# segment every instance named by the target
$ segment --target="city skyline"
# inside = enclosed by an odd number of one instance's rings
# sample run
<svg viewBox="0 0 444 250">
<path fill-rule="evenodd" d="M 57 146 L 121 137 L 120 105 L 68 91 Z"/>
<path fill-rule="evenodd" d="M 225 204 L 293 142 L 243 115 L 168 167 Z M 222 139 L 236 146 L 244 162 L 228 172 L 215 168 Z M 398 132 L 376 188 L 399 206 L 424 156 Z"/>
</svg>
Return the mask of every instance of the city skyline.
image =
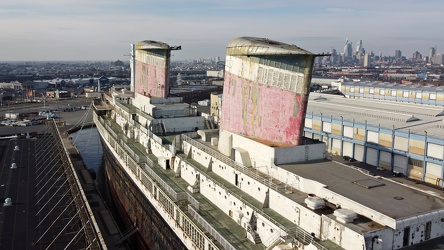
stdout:
<svg viewBox="0 0 444 250">
<path fill-rule="evenodd" d="M 339 53 L 343 52 L 346 37 L 351 42 L 354 51 L 358 41 L 362 39 L 366 52 L 394 56 L 396 50 L 401 50 L 403 56 L 410 57 L 417 50 L 426 57 L 430 48 L 437 46 L 437 53 L 443 53 L 444 34 L 438 32 L 444 23 L 439 10 L 444 9 L 444 2 L 431 0 L 424 3 L 408 0 L 360 2 L 356 1 L 319 1 L 295 3 L 288 0 L 270 1 L 225 1 L 221 2 L 196 0 L 145 1 L 137 0 L 129 2 L 114 0 L 84 1 L 20 0 L 8 3 L 0 3 L 0 32 L 1 36 L 0 61 L 93 60 L 129 60 L 130 44 L 146 39 L 161 41 L 172 45 L 181 45 L 183 50 L 174 52 L 172 60 L 183 60 L 224 56 L 227 44 L 236 37 L 245 36 L 263 37 L 296 45 L 314 53 L 330 52 L 333 48 Z"/>
</svg>

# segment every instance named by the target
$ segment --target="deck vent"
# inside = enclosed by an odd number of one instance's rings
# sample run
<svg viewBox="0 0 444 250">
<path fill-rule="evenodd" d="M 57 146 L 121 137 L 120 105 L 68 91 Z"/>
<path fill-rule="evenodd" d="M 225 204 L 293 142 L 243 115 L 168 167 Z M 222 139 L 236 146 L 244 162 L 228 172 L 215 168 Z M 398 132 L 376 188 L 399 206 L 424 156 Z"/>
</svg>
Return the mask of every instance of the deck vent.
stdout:
<svg viewBox="0 0 444 250">
<path fill-rule="evenodd" d="M 322 209 L 325 207 L 325 202 L 322 198 L 318 197 L 314 197 L 310 196 L 303 201 L 306 203 L 307 207 L 313 210 Z"/>
<path fill-rule="evenodd" d="M 384 186 L 386 185 L 373 179 L 362 179 L 364 180 L 359 180 L 351 182 L 365 188 L 369 189 L 382 186 Z"/>
<path fill-rule="evenodd" d="M 17 144 L 14 148 L 14 151 L 19 151 L 20 150 L 18 145 Z"/>
<path fill-rule="evenodd" d="M 324 97 L 320 95 L 320 96 L 317 97 L 313 100 L 318 101 L 324 101 L 328 99 Z"/>
<path fill-rule="evenodd" d="M 11 198 L 6 198 L 4 204 L 4 206 L 12 206 L 12 202 Z"/>
<path fill-rule="evenodd" d="M 17 167 L 16 163 L 12 163 L 11 165 L 11 169 L 16 169 Z"/>
<path fill-rule="evenodd" d="M 421 120 L 420 119 L 412 115 L 411 117 L 406 120 L 406 122 L 410 122 L 415 121 Z"/>
<path fill-rule="evenodd" d="M 351 210 L 342 208 L 334 211 L 334 215 L 339 222 L 344 223 L 349 223 L 353 221 L 353 220 L 357 218 L 357 214 Z"/>
</svg>

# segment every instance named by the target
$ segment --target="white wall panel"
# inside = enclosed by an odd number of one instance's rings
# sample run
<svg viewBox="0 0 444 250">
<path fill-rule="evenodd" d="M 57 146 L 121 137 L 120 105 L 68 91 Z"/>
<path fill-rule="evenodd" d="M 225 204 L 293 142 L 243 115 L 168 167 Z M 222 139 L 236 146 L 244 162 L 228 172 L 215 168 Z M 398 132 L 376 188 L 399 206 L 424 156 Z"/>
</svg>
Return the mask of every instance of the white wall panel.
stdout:
<svg viewBox="0 0 444 250">
<path fill-rule="evenodd" d="M 404 156 L 399 155 L 395 155 L 394 158 L 394 164 L 393 162 L 394 167 L 393 171 L 405 174 L 407 169 L 407 166 L 408 158 Z"/>
<path fill-rule="evenodd" d="M 323 126 L 322 130 L 325 132 L 331 133 L 331 123 L 329 122 L 323 122 Z"/>
<path fill-rule="evenodd" d="M 333 139 L 332 142 L 332 151 L 331 153 L 335 155 L 340 155 L 341 149 L 341 140 L 337 139 Z"/>
<path fill-rule="evenodd" d="M 378 136 L 379 133 L 377 132 L 371 131 L 367 131 L 367 142 L 369 142 L 377 144 L 379 143 Z"/>
<path fill-rule="evenodd" d="M 426 173 L 435 175 L 436 176 L 441 177 L 442 173 L 442 166 L 440 165 L 428 162 L 427 161 L 426 169 Z"/>
<path fill-rule="evenodd" d="M 379 162 L 379 167 L 381 167 L 385 169 L 390 171 L 391 169 L 391 153 L 383 151 L 380 151 Z"/>
<path fill-rule="evenodd" d="M 343 156 L 351 156 L 349 157 L 353 156 L 353 144 L 350 142 L 345 142 L 344 140 L 343 145 Z"/>
<path fill-rule="evenodd" d="M 397 136 L 395 136 L 394 148 L 398 150 L 407 151 L 408 151 L 408 138 L 401 137 Z"/>
<path fill-rule="evenodd" d="M 443 146 L 441 145 L 430 143 L 428 143 L 427 148 L 427 155 L 434 158 L 439 159 L 443 159 Z"/>
<path fill-rule="evenodd" d="M 304 126 L 308 128 L 312 128 L 313 123 L 312 125 L 312 119 L 308 118 L 305 118 L 305 125 Z"/>
<path fill-rule="evenodd" d="M 366 162 L 366 163 L 374 166 L 378 166 L 378 151 L 375 149 L 367 147 Z"/>
<path fill-rule="evenodd" d="M 344 127 L 344 136 L 349 138 L 353 138 L 353 127 L 345 126 Z"/>
<path fill-rule="evenodd" d="M 442 166 L 440 165 L 428 162 L 426 164 L 426 168 L 425 181 L 432 184 L 436 184 L 437 177 L 438 178 L 442 178 Z"/>
<path fill-rule="evenodd" d="M 363 162 L 364 160 L 364 146 L 356 144 L 355 143 L 355 147 L 354 152 L 355 152 L 354 157 L 357 161 L 359 161 Z"/>
</svg>

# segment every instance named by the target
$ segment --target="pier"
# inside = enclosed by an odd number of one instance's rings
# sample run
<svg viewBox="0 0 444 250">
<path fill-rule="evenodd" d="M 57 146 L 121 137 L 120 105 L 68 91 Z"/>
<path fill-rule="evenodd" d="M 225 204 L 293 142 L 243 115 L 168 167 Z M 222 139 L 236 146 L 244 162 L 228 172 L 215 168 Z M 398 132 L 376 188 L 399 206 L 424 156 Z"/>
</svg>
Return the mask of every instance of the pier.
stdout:
<svg viewBox="0 0 444 250">
<path fill-rule="evenodd" d="M 122 245 L 122 235 L 100 196 L 90 175 L 68 133 L 68 129 L 72 131 L 83 125 L 70 126 L 51 120 L 46 125 L 38 126 L 38 133 L 23 133 L 3 135 L 0 146 L 0 249 L 125 249 Z"/>
</svg>

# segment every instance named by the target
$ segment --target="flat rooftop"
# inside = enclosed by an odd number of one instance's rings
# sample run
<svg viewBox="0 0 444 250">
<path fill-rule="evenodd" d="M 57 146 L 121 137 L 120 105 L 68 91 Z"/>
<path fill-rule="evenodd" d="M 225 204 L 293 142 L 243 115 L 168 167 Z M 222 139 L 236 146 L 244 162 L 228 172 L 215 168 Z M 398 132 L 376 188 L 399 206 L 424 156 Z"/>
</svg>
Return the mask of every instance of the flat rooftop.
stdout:
<svg viewBox="0 0 444 250">
<path fill-rule="evenodd" d="M 57 147 L 56 138 L 50 134 L 48 129 L 45 134 L 39 134 L 37 138 L 0 139 L 0 249 L 82 249 L 86 247 L 87 238 L 93 241 L 91 246 L 95 248 L 104 243 L 92 233 L 91 227 L 95 222 L 88 223 L 86 227 L 82 227 L 80 216 L 87 219 L 85 215 L 87 207 L 83 206 L 78 211 L 79 204 L 75 204 L 75 198 L 78 202 L 79 193 L 69 183 L 68 178 L 74 179 L 72 172 L 63 167 L 61 151 Z M 107 249 L 122 249 L 118 246 L 113 245 L 116 237 L 121 235 L 112 223 L 108 211 L 98 206 L 100 198 L 89 188 L 84 191 L 89 202 L 95 206 L 91 209 L 102 220 L 98 223 L 102 230 L 101 236 L 111 243 Z M 80 158 L 73 145 L 71 148 L 65 148 L 72 157 Z M 84 169 L 82 160 L 80 160 L 73 162 L 74 167 L 78 166 Z M 86 175 L 79 171 L 79 179 L 85 184 Z M 10 169 L 14 162 L 17 168 Z M 11 199 L 10 203 L 5 202 L 7 198 Z M 66 136 L 64 140 L 70 140 Z M 68 128 L 72 126 L 64 126 Z M 15 150 L 17 146 L 19 150 Z"/>
<path fill-rule="evenodd" d="M 55 182 L 49 182 L 53 179 L 49 175 L 39 174 L 37 167 L 43 165 L 35 163 L 44 161 L 41 155 L 35 154 L 37 141 L 42 139 L 18 139 L 14 140 L 0 140 L 0 159 L 1 163 L 0 176 L 0 198 L 1 202 L 0 227 L 0 249 L 43 249 L 48 248 L 59 249 L 69 246 L 75 248 L 84 248 L 83 240 L 70 243 L 75 234 L 80 230 L 78 223 L 70 223 L 71 218 L 75 218 L 75 208 L 70 204 L 71 196 L 65 192 L 67 186 L 63 185 L 63 178 Z M 56 166 L 59 162 L 56 155 L 47 156 L 56 160 L 52 163 L 47 161 L 46 166 Z M 50 168 L 46 171 L 51 174 L 62 174 L 62 170 Z M 11 198 L 10 206 L 5 206 L 5 198 Z M 61 191 L 54 189 L 53 183 L 60 187 Z M 12 163 L 16 163 L 17 168 L 11 169 Z M 15 146 L 19 146 L 20 150 L 14 150 Z M 69 223 L 70 227 L 64 227 Z"/>
<path fill-rule="evenodd" d="M 436 210 L 442 210 L 444 207 L 444 198 L 441 193 L 440 197 L 409 187 L 388 179 L 370 175 L 359 170 L 334 161 L 326 161 L 311 162 L 299 164 L 278 165 L 282 168 L 301 177 L 317 181 L 327 186 L 326 188 L 338 194 L 364 206 L 397 220 L 400 219 L 430 212 Z"/>
</svg>

